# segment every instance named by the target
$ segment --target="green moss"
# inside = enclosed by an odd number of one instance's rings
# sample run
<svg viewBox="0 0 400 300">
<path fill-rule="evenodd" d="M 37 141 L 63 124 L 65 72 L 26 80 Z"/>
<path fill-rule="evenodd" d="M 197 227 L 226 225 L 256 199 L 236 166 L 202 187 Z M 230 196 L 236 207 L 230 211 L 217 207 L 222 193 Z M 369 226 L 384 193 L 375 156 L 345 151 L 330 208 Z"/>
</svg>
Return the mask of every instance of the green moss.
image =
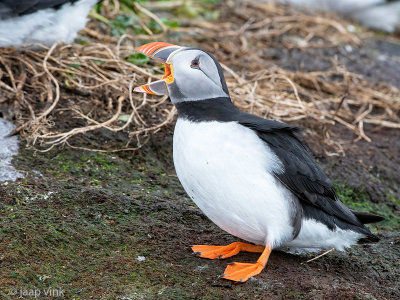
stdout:
<svg viewBox="0 0 400 300">
<path fill-rule="evenodd" d="M 66 299 L 116 299 L 121 296 L 137 299 L 195 299 L 266 298 L 274 282 L 281 279 L 273 278 L 271 282 L 250 281 L 246 284 L 227 289 L 213 284 L 231 285 L 215 280 L 227 265 L 225 261 L 207 261 L 192 257 L 187 246 L 195 241 L 225 243 L 230 238 L 204 217 L 186 195 L 173 171 L 171 148 L 169 144 L 164 147 L 148 146 L 141 152 L 114 155 L 64 149 L 60 152 L 37 153 L 24 149 L 15 160 L 17 168 L 30 174 L 33 169 L 39 171 L 43 176 L 31 175 L 20 181 L 0 186 L 0 294 L 13 286 L 46 288 L 50 286 L 63 288 Z M 352 249 L 350 261 L 344 253 L 333 263 L 329 264 L 329 268 L 334 268 L 336 261 L 345 266 L 355 259 L 355 264 L 375 275 L 375 268 L 382 274 L 392 273 L 393 257 L 396 251 L 395 245 L 377 253 L 367 253 L 361 248 Z M 375 213 L 376 208 L 365 204 L 366 195 L 339 185 L 338 193 L 345 203 L 356 208 L 358 204 Z M 309 299 L 308 294 L 287 286 L 276 284 L 273 289 L 285 299 Z M 284 267 L 292 272 L 300 267 L 300 260 L 281 255 L 281 262 L 290 261 Z M 139 262 L 135 259 L 139 256 L 145 256 L 147 260 Z M 390 201 L 397 206 L 399 201 L 393 197 Z M 257 258 L 245 256 L 249 262 Z M 333 276 L 334 272 L 328 271 L 325 275 Z"/>
<path fill-rule="evenodd" d="M 347 206 L 352 209 L 358 211 L 367 212 L 380 215 L 386 219 L 384 221 L 374 224 L 368 225 L 379 229 L 390 230 L 400 230 L 400 216 L 395 213 L 390 205 L 384 202 L 380 203 L 374 203 L 366 199 L 369 199 L 368 195 L 364 192 L 356 192 L 344 184 L 336 183 L 335 188 L 340 200 Z M 388 195 L 390 196 L 386 196 L 393 205 L 394 206 L 400 207 L 400 199 L 396 199 L 395 197 Z"/>
<path fill-rule="evenodd" d="M 129 55 L 127 59 L 127 61 L 133 64 L 138 65 L 143 65 L 148 63 L 149 61 L 149 57 L 141 53 L 134 53 L 136 54 Z"/>
<path fill-rule="evenodd" d="M 167 208 L 157 215 L 159 201 L 164 201 L 163 186 L 167 188 L 169 197 L 179 198 L 175 192 L 183 193 L 176 178 L 164 175 L 172 171 L 166 170 L 153 152 L 145 156 L 140 155 L 132 159 L 131 154 L 125 157 L 67 149 L 61 152 L 35 153 L 25 148 L 16 160 L 19 169 L 28 171 L 37 170 L 43 175 L 38 179 L 29 176 L 24 180 L 6 185 L 0 185 L 0 195 L 7 195 L 6 200 L 0 201 L 0 253 L 7 253 L 8 261 L 1 261 L 0 278 L 0 286 L 10 287 L 9 281 L 13 280 L 13 285 L 42 287 L 59 286 L 66 290 L 66 298 L 88 299 L 93 293 L 99 295 L 106 293 L 113 300 L 132 285 L 144 292 L 156 295 L 160 287 L 153 288 L 154 284 L 147 279 L 154 276 L 157 282 L 162 281 L 170 266 L 160 268 L 159 262 L 151 257 L 159 242 L 155 239 L 150 246 L 146 244 L 149 239 L 149 226 L 166 227 L 171 219 L 171 210 Z M 139 255 L 146 255 L 146 262 L 139 262 L 134 259 Z M 182 275 L 172 274 L 173 280 L 184 281 Z"/>
</svg>

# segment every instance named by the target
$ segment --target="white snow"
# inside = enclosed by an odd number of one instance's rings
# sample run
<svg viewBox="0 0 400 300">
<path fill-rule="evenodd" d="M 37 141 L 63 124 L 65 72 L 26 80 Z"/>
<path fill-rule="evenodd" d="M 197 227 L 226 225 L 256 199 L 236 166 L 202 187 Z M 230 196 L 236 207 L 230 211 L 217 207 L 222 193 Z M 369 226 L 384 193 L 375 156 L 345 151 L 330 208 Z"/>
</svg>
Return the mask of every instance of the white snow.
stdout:
<svg viewBox="0 0 400 300">
<path fill-rule="evenodd" d="M 20 172 L 16 171 L 11 164 L 12 158 L 14 155 L 18 154 L 18 137 L 16 136 L 7 137 L 8 134 L 13 130 L 15 126 L 10 122 L 0 118 L 0 182 L 7 181 L 9 180 L 14 181 L 19 178 L 22 178 L 23 176 Z"/>
</svg>

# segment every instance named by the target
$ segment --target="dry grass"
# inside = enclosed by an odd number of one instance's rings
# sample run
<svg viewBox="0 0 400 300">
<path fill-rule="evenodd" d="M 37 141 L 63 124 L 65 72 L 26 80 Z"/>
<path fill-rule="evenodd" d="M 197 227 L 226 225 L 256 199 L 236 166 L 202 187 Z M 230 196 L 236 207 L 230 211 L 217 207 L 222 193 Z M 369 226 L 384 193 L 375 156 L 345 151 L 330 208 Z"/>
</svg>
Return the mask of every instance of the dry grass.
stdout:
<svg viewBox="0 0 400 300">
<path fill-rule="evenodd" d="M 280 68 L 261 56 L 264 50 L 279 45 L 287 48 L 330 47 L 345 43 L 356 46 L 361 43 L 362 36 L 350 33 L 343 22 L 331 16 L 314 16 L 292 13 L 288 7 L 269 4 L 253 4 L 242 2 L 238 4 L 225 5 L 221 18 L 215 22 L 193 21 L 183 27 L 172 29 L 180 36 L 181 44 L 196 44 L 213 53 L 223 63 L 233 102 L 242 109 L 261 116 L 292 122 L 303 120 L 316 122 L 321 125 L 313 131 L 338 150 L 343 142 L 330 134 L 329 127 L 337 122 L 354 132 L 356 139 L 371 140 L 363 131 L 364 124 L 399 129 L 400 91 L 393 87 L 385 84 L 374 85 L 340 65 L 335 58 L 331 58 L 334 67 L 325 72 L 291 72 Z M 147 28 L 148 35 L 134 36 L 125 35 L 118 40 L 108 35 L 97 21 L 92 21 L 82 34 L 93 42 L 88 45 L 53 45 L 50 49 L 30 50 L 0 49 L 0 106 L 9 108 L 8 116 L 13 116 L 18 126 L 16 130 L 32 144 L 46 151 L 57 145 L 67 144 L 73 147 L 83 147 L 69 143 L 71 137 L 105 128 L 113 132 L 122 132 L 130 136 L 126 146 L 113 150 L 106 147 L 98 151 L 113 151 L 137 149 L 144 143 L 148 135 L 173 122 L 176 111 L 166 98 L 149 97 L 132 93 L 133 87 L 159 78 L 153 71 L 163 73 L 159 66 L 153 65 L 140 66 L 129 63 L 126 59 L 143 40 L 166 40 L 168 30 L 164 25 L 162 34 L 155 35 Z M 151 18 L 160 23 L 158 17 L 143 7 L 136 5 L 143 18 Z M 112 19 L 117 10 L 105 2 L 102 14 Z"/>
</svg>

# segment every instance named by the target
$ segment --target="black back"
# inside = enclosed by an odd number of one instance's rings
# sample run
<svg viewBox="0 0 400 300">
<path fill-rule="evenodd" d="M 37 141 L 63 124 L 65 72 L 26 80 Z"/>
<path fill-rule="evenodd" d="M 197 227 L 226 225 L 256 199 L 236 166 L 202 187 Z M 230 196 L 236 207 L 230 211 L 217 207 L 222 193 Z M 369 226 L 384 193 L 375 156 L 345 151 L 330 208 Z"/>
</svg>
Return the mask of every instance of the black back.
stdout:
<svg viewBox="0 0 400 300">
<path fill-rule="evenodd" d="M 63 4 L 68 3 L 73 3 L 79 0 L 0 0 L 0 19 L 5 19 L 13 17 L 21 16 L 33 13 L 39 10 L 50 8 L 56 9 L 60 8 Z"/>
<path fill-rule="evenodd" d="M 205 121 L 236 122 L 255 131 L 260 138 L 271 148 L 283 164 L 284 172 L 280 173 L 274 173 L 275 177 L 300 200 L 302 212 L 297 217 L 318 220 L 334 230 L 335 226 L 344 229 L 350 229 L 365 234 L 369 242 L 378 240 L 362 223 L 353 212 L 339 201 L 333 188 L 333 184 L 316 163 L 304 145 L 299 135 L 299 128 L 288 125 L 277 121 L 264 119 L 241 111 L 232 104 L 229 98 L 217 98 L 207 100 L 178 103 L 176 106 L 180 117 L 196 122 Z M 295 220 L 294 224 L 301 227 L 301 222 Z M 301 228 L 294 228 L 297 232 Z"/>
</svg>

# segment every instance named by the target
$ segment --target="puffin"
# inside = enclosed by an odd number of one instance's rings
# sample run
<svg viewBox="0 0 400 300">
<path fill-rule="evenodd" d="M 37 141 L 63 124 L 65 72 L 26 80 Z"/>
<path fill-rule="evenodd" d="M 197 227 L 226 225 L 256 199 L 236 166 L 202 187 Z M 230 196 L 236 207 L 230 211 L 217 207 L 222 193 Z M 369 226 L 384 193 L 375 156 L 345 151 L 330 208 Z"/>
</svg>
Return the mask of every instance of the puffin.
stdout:
<svg viewBox="0 0 400 300">
<path fill-rule="evenodd" d="M 56 42 L 62 40 L 67 43 L 71 42 L 77 37 L 77 32 L 85 27 L 87 20 L 87 16 L 92 6 L 98 2 L 98 0 L 0 0 L 0 47 L 18 47 L 38 43 L 46 46 L 50 46 Z"/>
<path fill-rule="evenodd" d="M 328 12 L 332 11 L 356 21 L 367 27 L 391 33 L 400 31 L 400 0 L 322 0 L 270 0 L 272 1 L 287 4 L 291 4 L 296 7 L 303 8 L 310 10 Z"/>
<path fill-rule="evenodd" d="M 228 265 L 221 278 L 243 283 L 263 270 L 273 249 L 283 249 L 296 253 L 310 252 L 333 248 L 343 250 L 357 243 L 376 242 L 380 240 L 363 224 L 381 221 L 382 217 L 367 213 L 352 211 L 339 201 L 332 182 L 316 163 L 300 137 L 299 128 L 274 120 L 269 120 L 241 111 L 232 104 L 221 66 L 212 54 L 197 48 L 179 46 L 163 42 L 152 42 L 139 47 L 135 50 L 165 64 L 165 74 L 162 79 L 134 88 L 135 92 L 157 95 L 168 95 L 178 114 L 173 137 L 173 160 L 177 175 L 185 191 L 207 217 L 223 230 L 247 242 L 238 241 L 227 245 L 195 245 L 191 248 L 196 255 L 210 259 L 224 259 L 235 255 L 242 251 L 260 253 L 259 259 L 254 263 L 235 262 Z"/>
</svg>

